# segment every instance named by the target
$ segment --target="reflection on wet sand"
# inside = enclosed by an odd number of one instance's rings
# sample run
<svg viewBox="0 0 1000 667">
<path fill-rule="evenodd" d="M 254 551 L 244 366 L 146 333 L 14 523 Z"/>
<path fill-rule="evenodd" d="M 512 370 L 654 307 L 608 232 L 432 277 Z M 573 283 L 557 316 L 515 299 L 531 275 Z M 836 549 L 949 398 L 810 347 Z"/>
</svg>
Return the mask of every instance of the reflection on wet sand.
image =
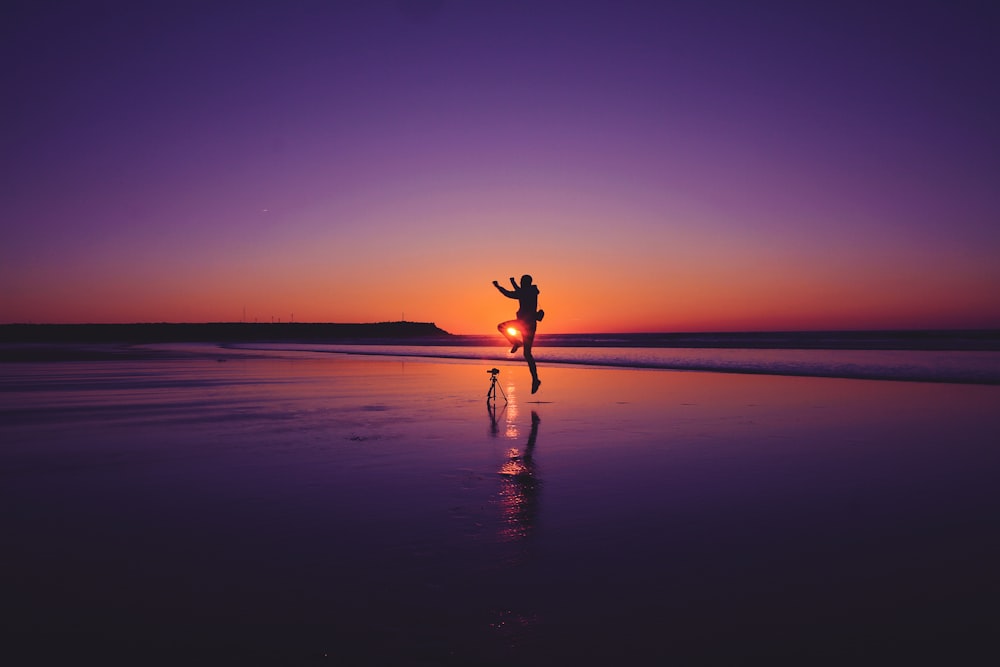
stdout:
<svg viewBox="0 0 1000 667">
<path fill-rule="evenodd" d="M 516 446 L 507 449 L 506 458 L 499 471 L 501 477 L 500 504 L 503 516 L 503 522 L 500 533 L 501 538 L 507 541 L 520 540 L 530 535 L 534 529 L 538 512 L 538 501 L 540 482 L 536 474 L 534 463 L 534 454 L 540 418 L 536 412 L 531 412 L 531 428 L 523 454 Z"/>
<path fill-rule="evenodd" d="M 504 416 L 507 408 L 507 403 L 503 405 L 498 414 L 495 403 L 487 402 L 487 408 L 490 421 L 490 435 L 494 437 L 499 436 L 499 419 Z"/>
<path fill-rule="evenodd" d="M 537 412 L 531 411 L 531 427 L 522 451 L 519 447 L 518 402 L 513 399 L 498 412 L 493 407 L 489 408 L 491 436 L 498 437 L 502 433 L 507 445 L 499 470 L 500 486 L 497 497 L 500 510 L 497 538 L 500 543 L 508 545 L 504 559 L 507 569 L 505 577 L 511 577 L 503 602 L 490 611 L 489 627 L 506 650 L 516 651 L 511 656 L 524 654 L 537 639 L 539 618 L 534 606 L 518 595 L 510 596 L 518 587 L 512 582 L 519 581 L 531 561 L 528 546 L 537 526 L 541 485 L 536 469 L 534 455 L 541 420 Z"/>
</svg>

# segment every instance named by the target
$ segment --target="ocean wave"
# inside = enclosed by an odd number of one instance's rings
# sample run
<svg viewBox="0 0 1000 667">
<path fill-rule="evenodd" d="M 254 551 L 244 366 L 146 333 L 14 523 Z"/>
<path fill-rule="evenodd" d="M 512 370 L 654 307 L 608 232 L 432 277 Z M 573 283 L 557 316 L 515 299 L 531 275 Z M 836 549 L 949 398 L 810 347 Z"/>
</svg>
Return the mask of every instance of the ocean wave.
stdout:
<svg viewBox="0 0 1000 667">
<path fill-rule="evenodd" d="M 1000 351 L 808 349 L 748 349 L 575 346 L 537 348 L 534 355 L 539 364 L 552 364 L 754 374 L 973 384 L 1000 384 Z M 254 344 L 233 344 L 228 347 L 265 351 L 308 352 L 385 356 L 496 361 L 521 361 L 520 355 L 510 355 L 505 348 L 493 346 L 399 345 L 258 343 Z"/>
</svg>

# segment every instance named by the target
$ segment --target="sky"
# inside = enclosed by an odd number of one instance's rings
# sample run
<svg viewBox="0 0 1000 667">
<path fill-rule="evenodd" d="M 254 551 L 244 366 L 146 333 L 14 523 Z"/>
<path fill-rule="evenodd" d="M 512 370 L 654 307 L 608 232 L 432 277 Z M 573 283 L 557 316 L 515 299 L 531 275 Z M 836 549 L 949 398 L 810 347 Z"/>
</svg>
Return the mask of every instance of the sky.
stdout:
<svg viewBox="0 0 1000 667">
<path fill-rule="evenodd" d="M 542 333 L 1000 327 L 1000 15 L 987 2 L 488 2 L 449 0 L 50 2 L 4 2 L 0 41 L 0 85 L 0 322 L 426 321 L 460 334 L 489 333 L 518 308 L 490 285 L 529 273 L 541 290 Z"/>
</svg>

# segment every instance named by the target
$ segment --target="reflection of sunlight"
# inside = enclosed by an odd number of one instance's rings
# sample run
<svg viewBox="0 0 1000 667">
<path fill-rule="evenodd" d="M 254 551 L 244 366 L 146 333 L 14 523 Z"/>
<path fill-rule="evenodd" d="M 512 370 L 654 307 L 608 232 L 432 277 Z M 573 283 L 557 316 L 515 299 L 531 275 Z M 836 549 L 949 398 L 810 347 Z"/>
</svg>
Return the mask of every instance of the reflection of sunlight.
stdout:
<svg viewBox="0 0 1000 667">
<path fill-rule="evenodd" d="M 527 470 L 520 458 L 520 451 L 516 448 L 510 448 L 507 453 L 507 459 L 498 472 L 502 475 L 506 475 L 510 476 L 527 473 Z"/>
<path fill-rule="evenodd" d="M 518 405 L 516 399 L 516 386 L 512 383 L 507 386 L 507 397 L 508 399 L 506 417 L 505 437 L 509 439 L 517 439 L 519 435 L 517 420 L 519 413 Z"/>
<path fill-rule="evenodd" d="M 500 530 L 500 537 L 506 541 L 517 541 L 529 536 L 533 529 L 538 508 L 539 481 L 536 475 L 533 458 L 540 419 L 533 410 L 531 429 L 524 451 L 512 446 L 507 450 L 504 461 L 498 471 L 502 481 L 499 493 L 499 501 L 503 518 L 503 524 Z"/>
<path fill-rule="evenodd" d="M 500 531 L 501 538 L 512 542 L 526 537 L 531 531 L 534 521 L 536 490 L 536 481 L 531 469 L 516 447 L 507 451 L 507 458 L 500 468 L 499 473 L 503 479 L 500 491 L 500 504 L 503 516 L 504 524 Z"/>
</svg>

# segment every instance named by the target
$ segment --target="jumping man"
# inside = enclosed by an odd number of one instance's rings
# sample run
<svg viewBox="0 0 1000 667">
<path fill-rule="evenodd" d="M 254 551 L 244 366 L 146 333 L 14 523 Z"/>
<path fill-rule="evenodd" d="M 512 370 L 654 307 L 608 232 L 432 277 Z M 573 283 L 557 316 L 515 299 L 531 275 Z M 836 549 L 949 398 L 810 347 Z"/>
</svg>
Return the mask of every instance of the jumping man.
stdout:
<svg viewBox="0 0 1000 667">
<path fill-rule="evenodd" d="M 512 276 L 510 280 L 513 289 L 509 290 L 499 285 L 498 281 L 493 281 L 493 285 L 505 296 L 519 301 L 519 308 L 516 314 L 517 319 L 503 322 L 497 328 L 512 345 L 511 354 L 523 346 L 523 354 L 532 377 L 532 394 L 536 393 L 541 383 L 538 378 L 536 365 L 531 351 L 537 324 L 544 316 L 544 311 L 537 309 L 537 304 L 539 291 L 538 287 L 532 284 L 532 277 L 526 274 L 522 276 L 520 286 Z M 520 334 L 520 341 L 515 337 Z M 517 333 L 512 334 L 510 329 Z"/>
</svg>

